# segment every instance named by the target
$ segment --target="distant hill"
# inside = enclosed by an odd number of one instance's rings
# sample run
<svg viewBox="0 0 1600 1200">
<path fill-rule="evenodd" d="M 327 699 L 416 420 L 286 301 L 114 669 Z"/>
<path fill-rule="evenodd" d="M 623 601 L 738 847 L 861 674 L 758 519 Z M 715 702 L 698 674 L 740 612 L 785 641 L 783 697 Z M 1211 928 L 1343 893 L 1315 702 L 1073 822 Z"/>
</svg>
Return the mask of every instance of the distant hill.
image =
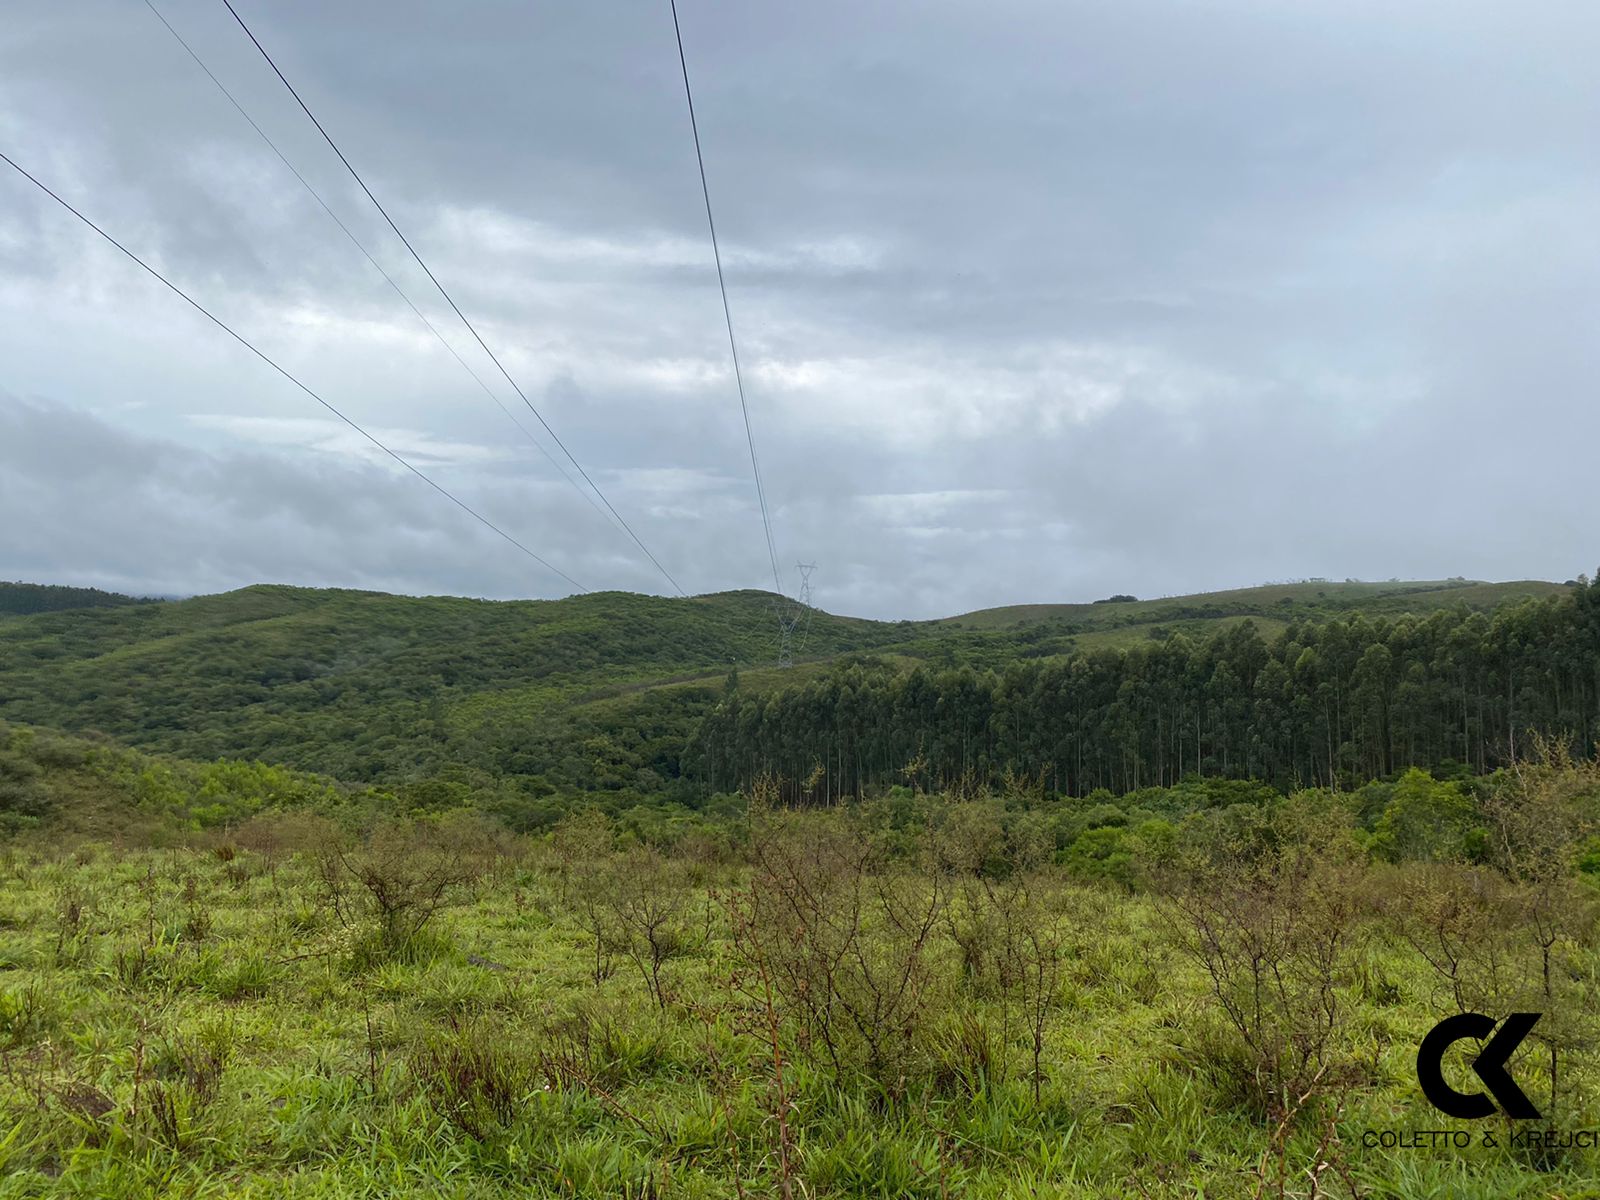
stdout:
<svg viewBox="0 0 1600 1200">
<path fill-rule="evenodd" d="M 1484 611 L 1507 601 L 1562 593 L 1569 585 L 1533 580 L 1493 583 L 1461 579 L 1443 581 L 1335 582 L 1323 581 L 1281 584 L 1128 602 L 1100 601 L 1084 604 L 1022 604 L 979 610 L 946 619 L 948 623 L 977 628 L 1002 628 L 1026 624 L 1092 620 L 1099 627 L 1110 624 L 1131 625 L 1185 619 L 1208 619 L 1230 616 L 1325 616 L 1354 609 L 1370 614 L 1418 613 L 1461 604 Z"/>
<path fill-rule="evenodd" d="M 0 614 L 25 614 L 91 608 L 106 608 L 153 603 L 157 601 L 94 589 L 16 582 L 0 582 Z"/>
<path fill-rule="evenodd" d="M 101 733 L 142 749 L 204 761 L 226 756 L 258 759 L 355 782 L 410 789 L 444 803 L 470 794 L 524 802 L 582 791 L 642 797 L 674 792 L 687 739 L 722 695 L 734 668 L 745 696 L 788 689 L 817 677 L 842 658 L 867 653 L 888 669 L 967 666 L 980 670 L 1184 636 L 1200 639 L 1250 623 L 1269 640 L 1290 624 L 1356 612 L 1386 616 L 1461 607 L 1485 611 L 1505 602 L 1560 593 L 1561 585 L 1534 581 L 1498 584 L 1451 582 L 1286 585 L 1123 603 L 1013 606 L 936 621 L 884 622 L 812 613 L 790 670 L 776 669 L 777 627 L 771 594 L 749 590 L 674 600 L 612 591 L 553 601 L 491 601 L 261 585 L 222 594 L 148 604 L 85 589 L 36 589 L 103 602 L 0 617 L 0 719 L 48 728 Z"/>
<path fill-rule="evenodd" d="M 266 585 L 168 603 L 0 617 L 0 718 L 70 731 L 100 731 L 139 747 L 199 759 L 237 754 L 328 773 L 350 781 L 416 779 L 471 764 L 490 774 L 543 775 L 549 750 L 536 744 L 567 728 L 574 708 L 687 675 L 721 679 L 731 667 L 771 661 L 778 629 L 769 595 L 752 590 L 682 600 L 604 592 L 556 601 L 498 602 Z M 804 653 L 823 656 L 877 648 L 904 636 L 900 626 L 814 613 L 805 636 Z M 586 752 L 558 772 L 587 782 L 594 772 L 577 764 L 605 756 Z M 673 733 L 675 755 L 685 731 Z"/>
</svg>

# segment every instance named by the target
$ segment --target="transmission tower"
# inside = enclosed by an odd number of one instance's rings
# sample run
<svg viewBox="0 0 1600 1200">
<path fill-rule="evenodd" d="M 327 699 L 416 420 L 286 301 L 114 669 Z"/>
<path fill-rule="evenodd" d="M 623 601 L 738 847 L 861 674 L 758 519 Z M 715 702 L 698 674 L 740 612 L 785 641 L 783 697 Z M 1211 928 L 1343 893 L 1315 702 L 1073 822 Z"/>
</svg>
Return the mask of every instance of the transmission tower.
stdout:
<svg viewBox="0 0 1600 1200">
<path fill-rule="evenodd" d="M 811 574 L 815 569 L 816 563 L 796 563 L 801 576 L 797 600 L 791 605 L 781 598 L 775 599 L 774 604 L 777 614 L 780 635 L 778 665 L 781 669 L 791 667 L 796 646 L 795 633 L 799 629 L 798 648 L 803 651 L 809 632 L 811 612 Z"/>
</svg>

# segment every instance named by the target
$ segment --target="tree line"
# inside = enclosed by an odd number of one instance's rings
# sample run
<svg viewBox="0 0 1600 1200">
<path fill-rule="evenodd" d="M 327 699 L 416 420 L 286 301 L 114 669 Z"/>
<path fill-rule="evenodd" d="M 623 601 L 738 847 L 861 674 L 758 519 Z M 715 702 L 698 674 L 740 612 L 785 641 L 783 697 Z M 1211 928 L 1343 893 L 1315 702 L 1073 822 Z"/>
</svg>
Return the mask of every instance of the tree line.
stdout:
<svg viewBox="0 0 1600 1200">
<path fill-rule="evenodd" d="M 0 614 L 20 615 L 78 609 L 120 607 L 159 603 L 158 599 L 151 597 L 135 597 L 93 588 L 85 588 L 6 581 L 0 583 Z"/>
<path fill-rule="evenodd" d="M 910 672 L 858 655 L 811 683 L 774 694 L 746 695 L 732 675 L 723 696 L 696 729 L 683 756 L 685 774 L 714 791 L 735 790 L 766 776 L 778 778 L 791 801 L 824 803 L 897 784 L 952 792 L 1024 781 L 1065 796 L 1171 785 L 1189 776 L 1261 779 L 1281 788 L 1351 786 L 1412 768 L 1483 773 L 1511 763 L 1534 737 L 1556 738 L 1584 757 L 1600 747 L 1600 579 L 1580 578 L 1566 594 L 1504 606 L 1491 614 L 1457 609 L 1394 619 L 1361 615 L 1292 624 L 1269 643 L 1249 621 L 1203 641 L 1180 634 L 1134 647 L 1015 662 L 1000 670 L 917 667 Z"/>
</svg>

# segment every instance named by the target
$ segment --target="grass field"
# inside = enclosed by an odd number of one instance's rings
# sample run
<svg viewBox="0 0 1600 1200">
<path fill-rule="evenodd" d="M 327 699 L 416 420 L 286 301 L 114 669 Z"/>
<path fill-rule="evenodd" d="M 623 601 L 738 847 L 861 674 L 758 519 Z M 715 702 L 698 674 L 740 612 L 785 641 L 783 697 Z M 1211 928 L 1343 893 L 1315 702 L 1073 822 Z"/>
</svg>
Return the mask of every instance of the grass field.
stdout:
<svg viewBox="0 0 1600 1200">
<path fill-rule="evenodd" d="M 933 875 L 911 859 L 850 876 L 849 846 L 891 830 L 829 815 L 780 819 L 777 858 L 748 860 L 714 844 L 685 845 L 664 858 L 576 820 L 541 842 L 513 839 L 464 819 L 352 841 L 313 817 L 284 815 L 167 849 L 120 849 L 103 841 L 62 852 L 13 845 L 0 856 L 0 1084 L 13 1123 L 0 1148 L 0 1196 L 862 1196 L 1234 1196 L 1318 1194 L 1430 1197 L 1594 1196 L 1597 1156 L 1478 1146 L 1486 1124 L 1443 1119 L 1418 1094 L 1413 1063 L 1418 1039 L 1440 1015 L 1442 981 L 1384 918 L 1353 915 L 1335 974 L 1338 1028 L 1320 1053 L 1343 1074 L 1286 1117 L 1253 1089 L 1249 1052 L 1218 1006 L 1218 990 L 1167 900 L 1073 884 L 1051 869 L 1026 875 L 1026 910 L 956 863 Z M 896 921 L 943 897 L 915 951 L 913 998 L 877 998 L 882 1043 L 839 1024 L 836 1062 L 782 980 L 784 943 L 760 942 L 761 901 L 829 862 L 834 897 L 864 902 L 861 971 L 832 979 L 837 1004 L 859 1012 L 911 954 Z M 996 972 L 1009 942 L 984 923 L 999 912 L 1026 912 L 1056 968 L 1039 994 Z M 1589 1050 L 1567 1060 L 1559 1126 L 1600 1125 Z M 1468 1130 L 1471 1151 L 1382 1150 L 1363 1146 L 1367 1131 L 1416 1128 Z M 1392 876 L 1363 867 L 1345 884 L 1364 895 L 1398 886 Z M 1527 1053 L 1513 1065 L 1532 1096 L 1549 1085 L 1539 1059 Z M 958 848 L 972 842 L 971 807 L 949 818 Z M 1586 972 L 1592 1000 L 1593 949 L 1561 957 Z M 809 934 L 825 942 L 844 928 L 827 918 Z M 1286 945 L 1276 967 L 1293 970 L 1299 951 Z"/>
</svg>

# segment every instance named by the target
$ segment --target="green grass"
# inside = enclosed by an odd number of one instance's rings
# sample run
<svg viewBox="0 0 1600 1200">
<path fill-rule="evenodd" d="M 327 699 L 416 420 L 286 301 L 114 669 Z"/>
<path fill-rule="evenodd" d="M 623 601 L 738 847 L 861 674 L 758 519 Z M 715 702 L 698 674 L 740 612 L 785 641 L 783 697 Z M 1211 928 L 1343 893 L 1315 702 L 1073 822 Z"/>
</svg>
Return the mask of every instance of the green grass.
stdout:
<svg viewBox="0 0 1600 1200">
<path fill-rule="evenodd" d="M 771 1052 L 749 946 L 737 938 L 728 906 L 756 869 L 739 848 L 745 830 L 785 821 L 793 853 L 882 839 L 890 855 L 865 884 L 863 964 L 895 951 L 875 880 L 927 896 L 935 862 L 950 905 L 975 845 L 1044 832 L 1058 854 L 1029 877 L 1040 904 L 1065 916 L 1062 971 L 1049 987 L 1037 1099 L 1025 1029 L 990 975 L 969 975 L 948 920 L 930 926 L 904 1060 L 876 1075 L 847 1049 L 841 1073 L 782 1000 L 779 1011 L 794 1194 L 814 1197 L 1251 1196 L 1274 1174 L 1271 1125 L 1249 1101 L 1243 1053 L 1171 907 L 1149 894 L 1091 882 L 1071 850 L 1080 827 L 1111 821 L 1138 845 L 1162 846 L 1157 827 L 1104 802 L 998 799 L 962 806 L 905 792 L 858 808 L 666 830 L 658 857 L 639 850 L 640 832 L 578 821 L 538 840 L 511 836 L 466 809 L 424 824 L 388 859 L 378 839 L 400 799 L 258 764 L 189 764 L 43 731 L 0 728 L 0 775 L 22 802 L 43 801 L 39 823 L 0 845 L 0 1197 L 768 1196 L 781 1190 Z M 1403 1196 L 1591 1196 L 1600 1153 L 1537 1157 L 1506 1147 L 1435 1154 L 1364 1147 L 1368 1130 L 1503 1127 L 1444 1120 L 1419 1095 L 1413 1063 L 1419 1038 L 1451 1008 L 1446 989 L 1395 924 L 1397 888 L 1422 867 L 1360 861 L 1349 887 L 1363 904 L 1348 928 L 1361 948 L 1334 977 L 1341 1017 L 1333 1053 L 1350 1075 L 1342 1106 L 1297 1121 L 1283 1149 L 1291 1195 L 1309 1167 L 1327 1160 L 1364 1195 Z M 1558 1003 L 1534 1005 L 1588 1031 L 1562 1062 L 1566 1094 L 1547 1122 L 1558 1129 L 1600 1127 L 1600 1068 L 1593 1025 L 1600 956 L 1580 925 L 1557 946 Z M 1265 788 L 1211 782 L 1164 817 L 1176 846 L 1198 845 L 1206 828 L 1241 828 L 1300 811 Z M 382 924 L 354 872 L 366 861 L 396 886 L 456 851 L 468 867 L 443 888 L 444 905 L 418 933 Z M 614 907 L 641 893 L 665 911 L 664 1004 L 648 989 L 639 932 Z M 1600 800 L 1594 768 L 1562 768 L 1564 784 L 1591 823 Z M 1517 1078 L 1543 1104 L 1544 1060 L 1526 1051 L 1512 1062 Z M 1361 794 L 1316 813 L 1367 813 L 1356 847 L 1385 810 Z M 1530 940 L 1518 941 L 1496 969 L 1537 971 Z M 1326 819 L 1293 826 L 1332 846 L 1349 845 Z M 1127 811 L 1178 799 L 1152 792 L 1124 799 Z"/>
<path fill-rule="evenodd" d="M 459 896 L 415 948 L 373 961 L 355 953 L 362 932 L 340 925 L 309 858 L 243 852 L 225 863 L 203 846 L 139 852 L 92 844 L 73 855 L 14 847 L 0 856 L 0 1038 L 10 1133 L 0 1141 L 0 1196 L 685 1196 L 775 1195 L 778 1187 L 769 1070 L 728 982 L 735 963 L 710 889 L 737 881 L 738 867 L 715 867 L 698 884 L 684 883 L 689 926 L 712 931 L 669 965 L 674 999 L 658 1012 L 626 959 L 597 987 L 588 974 L 593 948 L 552 860 L 520 850 Z M 1262 1122 L 1226 1101 L 1207 1077 L 1208 993 L 1201 977 L 1174 955 L 1148 900 L 1088 894 L 1096 922 L 1077 931 L 1046 1049 L 1046 1082 L 1037 1104 L 1021 1075 L 1021 1046 L 1002 1047 L 1007 1072 L 972 1089 L 920 1089 L 887 1107 L 865 1087 L 839 1085 L 800 1058 L 789 1072 L 797 1179 L 815 1197 L 1251 1195 L 1267 1136 Z M 1415 959 L 1388 945 L 1373 968 L 1399 983 L 1381 1002 L 1360 998 L 1356 1029 L 1368 1031 L 1377 1060 L 1338 1123 L 1347 1169 L 1378 1195 L 1583 1196 L 1600 1163 L 1583 1155 L 1540 1171 L 1511 1151 L 1440 1155 L 1362 1150 L 1364 1129 L 1450 1126 L 1418 1097 L 1410 1063 L 1416 1040 L 1435 1018 L 1428 980 Z M 466 1133 L 425 1068 L 428 1047 L 493 1046 L 517 1084 L 507 1115 Z M 1309 1127 L 1290 1140 L 1289 1164 L 1311 1161 L 1319 1131 Z M 553 1081 L 536 1064 L 570 1053 L 583 1071 Z M 955 996 L 951 1004 L 993 1021 L 984 999 Z M 472 964 L 468 953 L 496 961 L 505 971 Z"/>
</svg>

